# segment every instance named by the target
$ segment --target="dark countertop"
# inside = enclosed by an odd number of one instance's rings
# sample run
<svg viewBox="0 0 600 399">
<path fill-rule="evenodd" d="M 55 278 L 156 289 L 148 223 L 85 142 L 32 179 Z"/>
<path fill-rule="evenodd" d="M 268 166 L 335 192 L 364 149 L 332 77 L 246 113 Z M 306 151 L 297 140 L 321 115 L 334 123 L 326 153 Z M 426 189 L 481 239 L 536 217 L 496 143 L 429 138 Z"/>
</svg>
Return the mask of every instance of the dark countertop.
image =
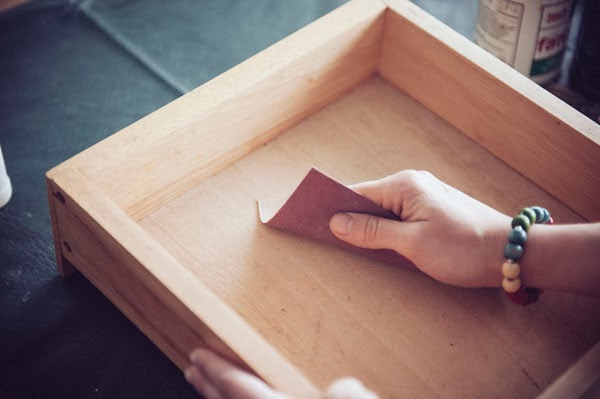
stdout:
<svg viewBox="0 0 600 399">
<path fill-rule="evenodd" d="M 0 398 L 109 397 L 144 397 L 193 398 L 197 396 L 184 380 L 179 370 L 131 323 L 80 274 L 62 280 L 56 271 L 44 179 L 45 171 L 237 64 L 341 4 L 343 0 L 259 0 L 250 2 L 230 0 L 177 0 L 166 2 L 158 0 L 40 0 L 0 13 L 0 142 L 14 190 L 13 198 L 0 212 Z M 433 0 L 415 1 L 464 35 L 471 36 L 477 12 L 477 0 L 457 0 L 445 3 Z M 559 88 L 580 101 L 580 97 L 561 84 Z"/>
</svg>

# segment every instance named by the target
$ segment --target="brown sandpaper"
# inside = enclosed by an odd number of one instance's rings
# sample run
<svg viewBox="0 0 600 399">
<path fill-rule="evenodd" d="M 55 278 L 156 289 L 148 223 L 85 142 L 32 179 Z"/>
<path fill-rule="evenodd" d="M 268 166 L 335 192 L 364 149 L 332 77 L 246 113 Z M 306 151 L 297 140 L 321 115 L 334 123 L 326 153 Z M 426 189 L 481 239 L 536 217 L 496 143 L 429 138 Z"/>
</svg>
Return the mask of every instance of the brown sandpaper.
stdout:
<svg viewBox="0 0 600 399">
<path fill-rule="evenodd" d="M 376 260 L 405 267 L 415 267 L 412 263 L 404 257 L 392 250 L 382 249 L 373 250 L 356 247 L 338 239 L 330 230 L 329 221 L 336 213 L 345 212 L 362 213 L 400 221 L 399 217 L 370 200 L 324 174 L 316 169 L 312 168 L 295 190 L 280 208 L 270 208 L 263 201 L 259 202 L 259 212 L 261 221 L 271 227 L 290 232 L 369 257 Z"/>
</svg>

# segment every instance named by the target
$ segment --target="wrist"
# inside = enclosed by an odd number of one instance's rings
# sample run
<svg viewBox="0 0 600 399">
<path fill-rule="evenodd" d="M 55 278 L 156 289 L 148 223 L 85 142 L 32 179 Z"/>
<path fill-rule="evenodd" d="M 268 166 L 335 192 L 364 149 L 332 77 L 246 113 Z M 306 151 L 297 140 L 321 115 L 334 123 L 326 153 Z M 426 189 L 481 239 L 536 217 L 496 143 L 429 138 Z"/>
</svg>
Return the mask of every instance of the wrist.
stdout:
<svg viewBox="0 0 600 399">
<path fill-rule="evenodd" d="M 503 253 L 510 230 L 510 217 L 506 217 L 490 230 L 487 247 L 489 252 L 485 263 L 487 270 L 485 274 L 486 277 L 483 286 L 488 287 L 501 287 L 503 278 L 501 266 L 504 261 Z"/>
<path fill-rule="evenodd" d="M 542 281 L 539 277 L 544 277 L 545 273 L 541 273 L 535 268 L 546 263 L 541 260 L 544 256 L 544 251 L 540 251 L 540 247 L 544 239 L 545 231 L 550 226 L 538 225 L 530 227 L 528 234 L 527 250 L 520 261 L 521 267 L 521 272 L 520 276 L 522 283 L 526 286 L 532 286 L 542 288 L 546 288 L 542 278 Z M 547 274 L 552 270 L 546 270 Z"/>
</svg>

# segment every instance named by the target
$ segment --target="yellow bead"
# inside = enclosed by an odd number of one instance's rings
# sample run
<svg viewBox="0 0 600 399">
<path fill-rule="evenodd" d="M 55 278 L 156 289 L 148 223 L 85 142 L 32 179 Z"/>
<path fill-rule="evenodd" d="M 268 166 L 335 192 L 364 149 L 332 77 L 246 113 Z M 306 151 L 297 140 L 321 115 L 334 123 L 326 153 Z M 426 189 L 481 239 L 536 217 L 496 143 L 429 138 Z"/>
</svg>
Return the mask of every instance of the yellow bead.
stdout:
<svg viewBox="0 0 600 399">
<path fill-rule="evenodd" d="M 510 279 L 504 278 L 502 284 L 503 287 L 506 292 L 511 293 L 517 292 L 520 289 L 521 285 L 521 280 L 518 278 L 514 279 Z"/>
<path fill-rule="evenodd" d="M 517 262 L 509 261 L 505 261 L 502 265 L 502 272 L 504 277 L 508 279 L 514 279 L 518 277 L 520 273 L 520 266 Z"/>
</svg>

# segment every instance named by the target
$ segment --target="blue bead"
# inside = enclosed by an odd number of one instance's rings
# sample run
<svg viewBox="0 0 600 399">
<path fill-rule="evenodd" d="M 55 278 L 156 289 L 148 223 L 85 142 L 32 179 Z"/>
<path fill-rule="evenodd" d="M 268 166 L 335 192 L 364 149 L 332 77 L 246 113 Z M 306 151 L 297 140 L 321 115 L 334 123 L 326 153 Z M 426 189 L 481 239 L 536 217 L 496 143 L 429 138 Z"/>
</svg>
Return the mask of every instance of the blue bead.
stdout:
<svg viewBox="0 0 600 399">
<path fill-rule="evenodd" d="M 539 206 L 534 206 L 530 208 L 535 212 L 536 216 L 537 223 L 541 223 L 544 213 L 542 208 Z"/>
<path fill-rule="evenodd" d="M 505 246 L 504 252 L 504 256 L 506 259 L 510 259 L 516 261 L 518 261 L 521 257 L 523 253 L 524 248 L 520 245 L 510 243 Z"/>
<path fill-rule="evenodd" d="M 521 245 L 522 246 L 526 243 L 527 239 L 527 234 L 524 229 L 520 226 L 516 227 L 510 231 L 508 238 L 509 242 L 513 244 Z"/>
<path fill-rule="evenodd" d="M 549 221 L 550 217 L 550 215 L 548 211 L 544 208 L 542 208 L 543 212 L 543 217 L 541 221 L 537 223 L 547 223 Z"/>
</svg>

